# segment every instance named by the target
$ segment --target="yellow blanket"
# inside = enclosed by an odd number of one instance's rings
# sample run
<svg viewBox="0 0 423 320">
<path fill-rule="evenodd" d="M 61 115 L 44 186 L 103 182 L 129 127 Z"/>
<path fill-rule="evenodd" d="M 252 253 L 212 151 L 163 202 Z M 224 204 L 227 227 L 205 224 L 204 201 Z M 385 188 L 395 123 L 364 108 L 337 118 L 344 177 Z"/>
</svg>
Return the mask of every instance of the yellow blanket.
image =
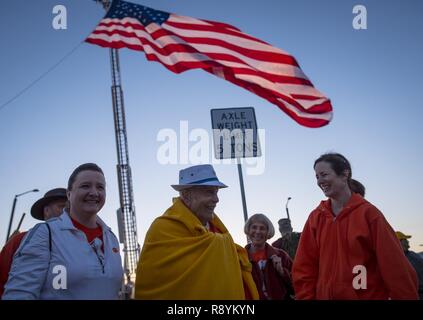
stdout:
<svg viewBox="0 0 423 320">
<path fill-rule="evenodd" d="M 252 298 L 258 299 L 258 293 L 251 274 L 251 267 L 246 250 L 235 244 L 227 229 L 215 214 L 212 222 L 223 234 L 210 232 L 205 228 L 194 214 L 178 198 L 170 208 L 160 217 L 155 220 L 147 233 L 137 270 L 135 297 L 139 299 L 200 300 L 245 300 L 244 284 L 248 289 Z"/>
</svg>

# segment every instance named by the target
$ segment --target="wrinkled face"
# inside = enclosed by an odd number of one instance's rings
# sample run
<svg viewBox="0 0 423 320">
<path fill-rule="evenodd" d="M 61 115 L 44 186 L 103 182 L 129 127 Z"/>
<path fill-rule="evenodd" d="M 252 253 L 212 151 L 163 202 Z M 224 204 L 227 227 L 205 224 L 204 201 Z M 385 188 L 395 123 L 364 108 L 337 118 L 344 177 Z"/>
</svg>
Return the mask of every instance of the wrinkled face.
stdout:
<svg viewBox="0 0 423 320">
<path fill-rule="evenodd" d="M 92 215 L 97 214 L 103 206 L 105 202 L 106 193 L 104 176 L 100 172 L 87 170 L 88 171 L 82 171 L 78 173 L 72 187 L 72 189 L 67 191 L 68 199 L 70 203 L 70 209 L 73 213 Z"/>
<path fill-rule="evenodd" d="M 203 225 L 212 220 L 215 207 L 219 201 L 218 195 L 218 187 L 194 187 L 184 191 L 184 199 L 186 204 L 190 209 L 199 219 Z"/>
<path fill-rule="evenodd" d="M 329 163 L 324 161 L 316 163 L 315 169 L 317 184 L 328 198 L 334 198 L 346 188 L 348 188 L 347 180 L 347 176 L 345 173 L 338 176 Z"/>
<path fill-rule="evenodd" d="M 406 239 L 402 239 L 401 241 L 400 239 L 401 245 L 404 251 L 408 251 L 410 247 L 409 246 L 409 241 Z"/>
<path fill-rule="evenodd" d="M 258 247 L 262 247 L 265 243 L 267 240 L 268 230 L 267 225 L 263 223 L 258 221 L 253 221 L 249 228 L 248 232 L 248 236 L 254 246 Z"/>
<path fill-rule="evenodd" d="M 46 221 L 52 218 L 60 216 L 66 203 L 66 199 L 60 199 L 51 202 L 47 205 L 44 208 L 44 220 Z"/>
</svg>

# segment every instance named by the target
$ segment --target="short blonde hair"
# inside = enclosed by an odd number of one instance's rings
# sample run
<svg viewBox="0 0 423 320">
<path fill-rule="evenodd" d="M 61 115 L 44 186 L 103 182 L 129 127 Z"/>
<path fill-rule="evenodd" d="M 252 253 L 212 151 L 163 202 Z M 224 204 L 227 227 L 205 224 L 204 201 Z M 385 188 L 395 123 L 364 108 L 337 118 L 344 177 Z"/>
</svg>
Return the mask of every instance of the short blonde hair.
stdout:
<svg viewBox="0 0 423 320">
<path fill-rule="evenodd" d="M 267 239 L 269 239 L 273 237 L 275 233 L 275 230 L 273 225 L 269 218 L 263 214 L 259 213 L 257 213 L 248 218 L 248 219 L 245 224 L 244 228 L 244 232 L 248 237 L 250 227 L 254 222 L 258 222 L 262 223 L 267 226 L 267 231 L 268 229 L 267 235 Z"/>
</svg>

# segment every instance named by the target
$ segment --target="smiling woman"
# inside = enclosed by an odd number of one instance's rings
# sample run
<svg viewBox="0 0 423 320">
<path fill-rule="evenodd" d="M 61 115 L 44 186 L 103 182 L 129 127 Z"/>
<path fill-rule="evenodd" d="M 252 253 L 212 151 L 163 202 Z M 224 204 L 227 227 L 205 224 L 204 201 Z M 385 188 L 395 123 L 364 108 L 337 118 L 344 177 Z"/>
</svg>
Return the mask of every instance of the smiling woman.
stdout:
<svg viewBox="0 0 423 320">
<path fill-rule="evenodd" d="M 24 239 L 13 262 L 8 282 L 6 284 L 3 299 L 40 299 L 44 300 L 61 299 L 118 299 L 123 273 L 119 251 L 119 243 L 112 231 L 97 215 L 105 203 L 106 191 L 105 177 L 100 167 L 92 163 L 86 163 L 76 168 L 69 178 L 67 191 L 68 203 L 62 215 L 45 223 L 36 225 Z"/>
<path fill-rule="evenodd" d="M 258 290 L 259 294 L 261 300 L 275 300 L 290 299 L 293 294 L 291 276 L 292 260 L 286 252 L 280 249 L 271 246 L 266 241 L 274 236 L 275 230 L 271 221 L 263 214 L 253 214 L 247 221 L 244 227 L 244 231 L 251 242 L 245 247 L 248 253 L 249 260 L 252 265 L 252 274 Z"/>
<path fill-rule="evenodd" d="M 310 215 L 302 233 L 293 268 L 293 282 L 297 299 L 373 300 L 396 299 L 417 299 L 417 275 L 405 257 L 393 230 L 381 212 L 374 206 L 357 193 L 352 192 L 350 187 L 352 174 L 350 162 L 342 155 L 337 153 L 329 153 L 321 156 L 314 162 L 314 168 L 318 185 L 329 199 L 322 202 Z M 358 276 L 356 270 L 361 270 Z"/>
</svg>

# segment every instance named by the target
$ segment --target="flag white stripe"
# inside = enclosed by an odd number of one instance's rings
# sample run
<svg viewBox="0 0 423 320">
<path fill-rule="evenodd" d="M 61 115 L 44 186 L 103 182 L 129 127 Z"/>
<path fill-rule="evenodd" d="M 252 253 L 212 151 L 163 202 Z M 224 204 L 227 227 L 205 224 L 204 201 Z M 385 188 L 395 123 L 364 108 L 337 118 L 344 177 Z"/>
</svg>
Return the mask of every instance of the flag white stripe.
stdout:
<svg viewBox="0 0 423 320">
<path fill-rule="evenodd" d="M 185 23 L 199 25 L 211 26 L 213 25 L 205 21 L 190 17 L 183 16 L 175 14 L 171 14 L 168 20 L 177 23 Z"/>
<path fill-rule="evenodd" d="M 298 99 L 297 97 L 296 101 L 301 104 L 301 106 L 305 108 L 305 109 L 309 109 L 314 106 L 317 105 L 324 103 L 327 99 L 326 97 L 324 98 L 313 100 L 308 100 Z"/>
</svg>

